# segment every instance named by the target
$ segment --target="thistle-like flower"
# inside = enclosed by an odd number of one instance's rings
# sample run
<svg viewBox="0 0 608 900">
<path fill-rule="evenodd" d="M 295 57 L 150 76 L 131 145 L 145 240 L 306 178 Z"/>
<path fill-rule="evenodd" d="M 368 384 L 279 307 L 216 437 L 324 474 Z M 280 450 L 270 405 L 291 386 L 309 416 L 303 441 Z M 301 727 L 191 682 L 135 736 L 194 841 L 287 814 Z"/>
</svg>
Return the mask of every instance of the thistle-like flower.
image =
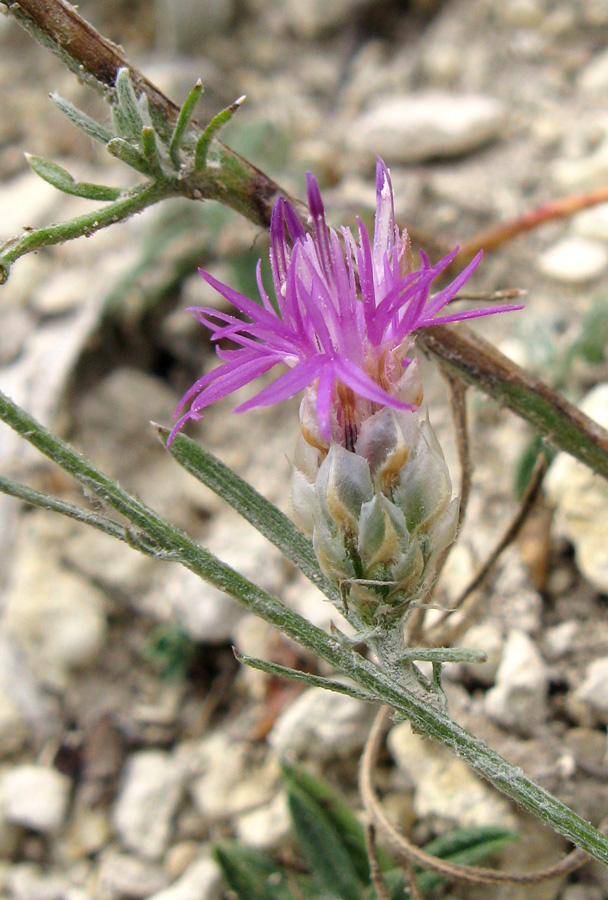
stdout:
<svg viewBox="0 0 608 900">
<path fill-rule="evenodd" d="M 432 267 L 423 253 L 421 267 L 413 270 L 408 235 L 395 226 L 392 185 L 387 167 L 378 159 L 376 175 L 377 201 L 373 242 L 359 219 L 359 243 L 348 228 L 341 228 L 342 242 L 334 229 L 328 228 L 317 182 L 310 172 L 307 177 L 311 233 L 306 232 L 290 203 L 279 197 L 272 214 L 270 256 L 276 301 L 276 310 L 263 287 L 258 263 L 257 279 L 261 305 L 201 271 L 201 276 L 233 305 L 244 318 L 207 307 L 192 308 L 199 321 L 211 331 L 214 342 L 230 339 L 238 349 L 216 349 L 223 364 L 203 376 L 184 394 L 176 415 L 190 402 L 190 409 L 180 417 L 171 434 L 175 434 L 188 419 L 200 419 L 203 409 L 278 365 L 285 364 L 289 370 L 236 409 L 235 413 L 280 402 L 306 389 L 303 426 L 327 447 L 332 439 L 348 447 L 364 418 L 382 408 L 415 409 L 422 399 L 414 361 L 407 356 L 415 331 L 425 326 L 468 319 L 520 308 L 516 306 L 500 306 L 440 314 L 479 264 L 481 253 L 445 288 L 431 296 L 431 284 L 455 259 L 457 248 Z"/>
<path fill-rule="evenodd" d="M 445 314 L 443 310 L 477 267 L 481 253 L 446 287 L 431 295 L 432 282 L 454 261 L 457 249 L 433 266 L 422 253 L 420 268 L 413 268 L 409 237 L 395 226 L 392 185 L 387 167 L 378 159 L 376 174 L 377 202 L 373 240 L 358 219 L 358 241 L 346 226 L 339 233 L 328 227 L 317 182 L 310 173 L 307 177 L 311 232 L 306 231 L 292 206 L 281 197 L 272 209 L 270 254 L 276 309 L 266 293 L 257 265 L 260 305 L 201 271 L 202 276 L 246 318 L 204 307 L 193 310 L 215 342 L 230 339 L 237 349 L 216 349 L 223 363 L 197 381 L 182 399 L 176 415 L 190 402 L 172 431 L 170 440 L 188 419 L 199 419 L 204 408 L 282 363 L 288 370 L 234 411 L 238 412 L 279 402 L 305 390 L 300 412 L 302 434 L 295 458 L 293 505 L 296 522 L 311 535 L 321 568 L 339 586 L 356 625 L 398 624 L 413 600 L 433 576 L 438 561 L 455 536 L 458 502 L 452 500 L 450 479 L 441 450 L 428 421 L 420 421 L 416 412 L 423 395 L 417 363 L 408 355 L 418 328 L 522 308 L 518 306 L 497 306 Z"/>
</svg>

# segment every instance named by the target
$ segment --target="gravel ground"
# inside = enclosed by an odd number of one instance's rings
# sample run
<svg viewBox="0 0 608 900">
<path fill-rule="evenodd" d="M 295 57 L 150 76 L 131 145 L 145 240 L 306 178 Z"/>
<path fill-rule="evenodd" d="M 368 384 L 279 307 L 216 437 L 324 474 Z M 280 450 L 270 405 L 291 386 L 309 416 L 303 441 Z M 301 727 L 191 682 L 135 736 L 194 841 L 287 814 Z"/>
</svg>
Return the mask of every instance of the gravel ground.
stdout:
<svg viewBox="0 0 608 900">
<path fill-rule="evenodd" d="M 278 684 L 259 672 L 237 670 L 230 646 L 289 665 L 314 667 L 316 662 L 186 571 L 143 557 L 103 536 L 0 498 L 0 896 L 18 900 L 187 900 L 219 897 L 219 869 L 209 857 L 210 842 L 228 834 L 267 850 L 286 848 L 291 838 L 277 760 L 285 754 L 330 777 L 354 802 L 356 761 L 370 724 L 370 710 L 352 699 Z M 608 183 L 608 4 L 603 0 L 368 0 L 217 0 L 209 2 L 113 0 L 102 5 L 83 2 L 79 9 L 173 99 L 182 100 L 199 75 L 205 83 L 204 116 L 246 93 L 247 99 L 224 140 L 301 196 L 307 168 L 319 176 L 333 221 L 373 207 L 375 152 L 392 168 L 398 218 L 416 235 L 455 244 L 493 224 L 565 195 Z M 113 475 L 248 576 L 326 628 L 337 613 L 260 538 L 205 489 L 194 484 L 163 451 L 148 422 L 169 422 L 178 397 L 212 360 L 204 332 L 183 312 L 189 304 L 213 300 L 195 270 L 198 264 L 245 290 L 267 241 L 258 229 L 222 209 L 175 202 L 90 238 L 20 260 L 0 294 L 0 386 Z M 452 715 L 596 825 L 608 813 L 608 621 L 608 489 L 562 456 L 550 470 L 545 494 L 519 541 L 504 554 L 480 595 L 478 613 L 458 640 L 489 653 L 484 667 L 454 666 L 446 674 Z M 505 353 L 556 386 L 607 427 L 608 203 L 517 238 L 487 257 L 471 282 L 472 290 L 526 289 L 525 312 L 474 325 Z M 0 17 L 0 238 L 86 210 L 89 202 L 63 197 L 28 171 L 22 150 L 50 157 L 85 179 L 123 185 L 130 174 L 63 123 L 46 96 L 53 89 L 102 119 L 105 107 L 10 20 Z M 500 824 L 518 827 L 524 836 L 499 864 L 523 869 L 559 859 L 565 842 L 534 824 L 450 757 L 398 725 L 391 732 L 381 774 L 387 808 L 420 841 L 455 825 Z M 485 558 L 518 506 L 513 483 L 531 435 L 526 426 L 479 395 L 469 394 L 475 477 L 467 522 L 436 593 L 439 604 L 454 598 Z M 231 417 L 232 401 L 214 407 L 191 433 L 286 510 L 298 403 Z M 567 881 L 534 888 L 458 889 L 458 897 L 594 899 L 608 897 L 608 875 L 590 864 Z M 73 500 L 81 499 L 72 484 L 1 429 L 2 470 Z M 457 470 L 445 388 L 435 368 L 425 362 L 426 401 L 457 483 Z M 159 635 L 179 641 L 177 678 L 159 672 Z"/>
</svg>

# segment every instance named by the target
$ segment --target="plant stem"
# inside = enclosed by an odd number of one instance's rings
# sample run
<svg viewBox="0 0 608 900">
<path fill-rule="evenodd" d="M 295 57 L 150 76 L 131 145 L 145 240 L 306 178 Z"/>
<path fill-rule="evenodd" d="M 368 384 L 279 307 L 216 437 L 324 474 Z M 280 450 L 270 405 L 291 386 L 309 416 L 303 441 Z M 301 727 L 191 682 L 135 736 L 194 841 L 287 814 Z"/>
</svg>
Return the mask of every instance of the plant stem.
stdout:
<svg viewBox="0 0 608 900">
<path fill-rule="evenodd" d="M 65 222 L 55 224 L 28 231 L 20 237 L 9 241 L 0 247 L 0 285 L 6 281 L 11 264 L 27 253 L 83 236 L 88 236 L 109 225 L 125 220 L 146 208 L 168 197 L 176 194 L 175 188 L 167 182 L 157 183 L 148 182 L 134 188 L 117 199 L 95 210 Z"/>
<path fill-rule="evenodd" d="M 534 426 L 558 448 L 572 455 L 601 475 L 608 479 L 608 432 L 541 380 L 523 370 L 466 326 L 459 324 L 457 328 L 440 325 L 422 329 L 417 334 L 417 342 L 434 355 L 466 382 L 479 388 Z"/>
<path fill-rule="evenodd" d="M 78 78 L 87 82 L 107 98 L 112 97 L 119 69 L 128 68 L 136 94 L 146 93 L 155 127 L 169 142 L 179 115 L 179 108 L 127 60 L 121 49 L 98 33 L 93 26 L 82 18 L 73 6 L 63 0 L 22 0 L 18 2 L 7 2 L 8 11 L 37 41 L 57 55 Z M 273 180 L 214 137 L 210 144 L 208 156 L 215 164 L 199 182 L 202 198 L 219 200 L 259 225 L 269 227 L 272 208 L 279 194 L 291 199 Z M 206 129 L 193 119 L 192 128 L 200 134 Z M 303 213 L 304 208 L 298 200 L 291 200 Z"/>
<path fill-rule="evenodd" d="M 248 609 L 327 661 L 363 688 L 410 720 L 414 728 L 427 734 L 452 750 L 501 791 L 601 862 L 608 865 L 608 840 L 590 824 L 526 776 L 478 739 L 464 730 L 445 715 L 393 680 L 388 674 L 294 612 L 277 599 L 233 570 L 98 470 L 72 448 L 50 433 L 6 396 L 0 392 L 0 419 L 68 472 L 105 503 L 117 510 L 142 531 L 170 557 L 234 598 Z"/>
</svg>

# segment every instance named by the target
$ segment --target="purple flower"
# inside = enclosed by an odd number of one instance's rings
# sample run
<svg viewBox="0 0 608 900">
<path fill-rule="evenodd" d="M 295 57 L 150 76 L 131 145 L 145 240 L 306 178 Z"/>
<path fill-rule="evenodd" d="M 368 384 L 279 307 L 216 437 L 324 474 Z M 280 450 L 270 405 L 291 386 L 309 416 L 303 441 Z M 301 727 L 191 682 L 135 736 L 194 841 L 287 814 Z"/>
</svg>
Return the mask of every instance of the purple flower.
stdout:
<svg viewBox="0 0 608 900">
<path fill-rule="evenodd" d="M 324 443 L 344 436 L 349 420 L 356 422 L 385 406 L 397 409 L 416 409 L 422 397 L 419 387 L 414 388 L 412 360 L 406 355 L 416 329 L 522 308 L 518 306 L 497 306 L 441 315 L 442 311 L 476 269 L 481 253 L 447 286 L 432 296 L 431 283 L 450 265 L 457 253 L 457 248 L 432 267 L 422 252 L 420 269 L 412 270 L 409 237 L 395 226 L 392 184 L 387 167 L 379 158 L 376 171 L 377 202 L 373 242 L 358 218 L 358 242 L 347 227 L 341 227 L 342 241 L 333 228 L 328 228 L 318 184 L 310 173 L 306 176 L 312 233 L 306 233 L 292 206 L 280 197 L 272 212 L 270 257 L 276 302 L 274 307 L 263 286 L 258 262 L 257 279 L 261 305 L 200 270 L 202 277 L 233 305 L 244 318 L 205 307 L 192 308 L 200 322 L 210 330 L 223 364 L 201 377 L 182 398 L 175 416 L 190 402 L 190 409 L 179 418 L 170 435 L 170 441 L 188 419 L 200 419 L 203 409 L 282 363 L 288 370 L 237 409 L 235 413 L 280 402 L 307 388 L 308 426 Z M 225 350 L 218 342 L 230 339 L 238 348 Z"/>
</svg>

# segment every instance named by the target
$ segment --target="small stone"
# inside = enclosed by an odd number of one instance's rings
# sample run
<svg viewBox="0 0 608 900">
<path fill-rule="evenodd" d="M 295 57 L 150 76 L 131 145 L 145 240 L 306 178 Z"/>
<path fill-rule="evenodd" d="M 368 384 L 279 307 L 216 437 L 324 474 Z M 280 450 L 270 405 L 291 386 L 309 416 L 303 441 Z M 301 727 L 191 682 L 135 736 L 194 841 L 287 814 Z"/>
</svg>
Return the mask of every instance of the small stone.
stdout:
<svg viewBox="0 0 608 900">
<path fill-rule="evenodd" d="M 561 452 L 553 462 L 545 481 L 546 494 L 556 508 L 556 526 L 559 532 L 574 544 L 578 569 L 601 592 L 608 593 L 608 518 L 605 513 L 608 506 L 608 485 L 602 477 L 593 473 L 586 465 Z M 596 386 L 584 399 L 580 406 L 581 410 L 603 427 L 608 427 L 608 382 Z"/>
<path fill-rule="evenodd" d="M 572 227 L 575 232 L 583 237 L 608 242 L 608 203 L 601 203 L 596 206 L 581 212 L 574 216 L 572 220 Z"/>
<path fill-rule="evenodd" d="M 608 49 L 605 49 L 594 55 L 591 61 L 581 70 L 578 76 L 577 81 L 578 86 L 583 92 L 591 94 L 598 94 L 608 90 Z"/>
<path fill-rule="evenodd" d="M 33 294 L 31 299 L 34 309 L 42 315 L 47 316 L 64 315 L 87 300 L 91 287 L 91 275 L 89 270 L 69 268 L 59 270 L 39 285 Z"/>
<path fill-rule="evenodd" d="M 16 752 L 26 743 L 31 731 L 27 718 L 27 713 L 32 711 L 32 705 L 37 714 L 39 706 L 38 692 L 32 682 L 31 674 L 28 672 L 14 646 L 3 633 L 0 633 L 0 758 Z"/>
<path fill-rule="evenodd" d="M 540 24 L 546 14 L 542 0 L 511 0 L 511 2 L 503 4 L 499 4 L 495 10 L 505 24 L 518 28 L 531 28 Z"/>
<path fill-rule="evenodd" d="M 538 259 L 538 268 L 544 274 L 561 282 L 569 284 L 581 284 L 600 277 L 608 266 L 608 250 L 602 243 L 587 238 L 577 237 L 567 237 L 546 250 Z"/>
<path fill-rule="evenodd" d="M 58 688 L 65 684 L 72 669 L 92 665 L 105 643 L 107 628 L 104 610 L 105 598 L 93 585 L 73 573 L 63 569 L 49 551 L 38 548 L 35 553 L 31 544 L 25 547 L 14 570 L 14 580 L 6 593 L 4 623 L 7 633 L 24 654 L 32 670 L 41 683 Z"/>
<path fill-rule="evenodd" d="M 575 884 L 565 886 L 560 896 L 561 900 L 603 900 L 604 895 L 600 887 L 595 886 L 591 884 Z"/>
<path fill-rule="evenodd" d="M 467 649 L 481 650 L 486 654 L 487 660 L 481 663 L 462 663 L 463 670 L 477 682 L 487 687 L 493 685 L 501 660 L 503 648 L 503 636 L 501 630 L 491 623 L 482 623 L 469 628 L 457 646 Z"/>
<path fill-rule="evenodd" d="M 543 635 L 543 644 L 546 657 L 553 661 L 561 659 L 571 651 L 579 626 L 577 621 L 570 619 L 550 628 L 546 629 Z"/>
<path fill-rule="evenodd" d="M 309 755 L 321 760 L 346 758 L 363 747 L 376 712 L 373 706 L 357 699 L 320 688 L 309 688 L 277 719 L 268 737 L 268 742 L 281 757 Z"/>
<path fill-rule="evenodd" d="M 504 727 L 526 734 L 547 717 L 547 706 L 548 676 L 546 665 L 534 643 L 523 631 L 513 630 L 508 636 L 504 647 L 502 659 L 496 675 L 496 686 L 485 695 L 484 707 L 488 716 Z"/>
<path fill-rule="evenodd" d="M 581 158 L 557 160 L 552 167 L 552 175 L 558 189 L 573 191 L 590 189 L 603 184 L 608 180 L 608 139 L 604 139 L 592 153 Z"/>
<path fill-rule="evenodd" d="M 365 113 L 353 122 L 347 134 L 347 143 L 350 149 L 364 154 L 377 153 L 389 163 L 417 163 L 432 159 L 459 156 L 475 150 L 498 137 L 505 123 L 505 108 L 498 99 L 479 95 L 458 95 L 436 91 L 430 91 L 408 96 L 395 96 L 379 102 L 371 111 Z"/>
<path fill-rule="evenodd" d="M 584 680 L 574 693 L 575 700 L 588 705 L 602 724 L 608 725 L 608 657 L 603 657 L 592 662 L 587 668 Z"/>
<path fill-rule="evenodd" d="M 38 867 L 29 863 L 22 863 L 13 866 L 6 879 L 6 888 L 13 900 L 64 900 L 69 887 L 68 879 L 63 875 L 42 873 Z"/>
<path fill-rule="evenodd" d="M 158 893 L 166 887 L 167 883 L 166 876 L 159 865 L 111 849 L 103 855 L 98 869 L 95 887 L 95 900 L 142 900 Z"/>
<path fill-rule="evenodd" d="M 238 813 L 268 803 L 275 792 L 279 776 L 277 760 L 272 758 L 265 766 L 253 769 L 248 764 L 248 751 L 245 743 L 236 743 L 228 734 L 217 730 L 193 747 L 184 749 L 189 761 L 188 769 L 193 773 L 203 772 L 200 776 L 193 779 L 190 785 L 190 790 L 195 806 L 207 822 L 222 821 Z"/>
<path fill-rule="evenodd" d="M 91 808 L 83 806 L 77 804 L 75 811 L 69 822 L 63 851 L 66 858 L 73 861 L 85 858 L 100 852 L 109 841 L 111 834 L 111 827 L 106 809 L 102 807 Z"/>
<path fill-rule="evenodd" d="M 151 896 L 148 900 L 216 900 L 221 894 L 222 875 L 218 864 L 208 856 L 204 856 L 191 864 L 177 881 L 169 887 Z"/>
<path fill-rule="evenodd" d="M 392 728 L 387 739 L 388 748 L 397 766 L 415 787 L 414 806 L 417 816 L 438 830 L 444 831 L 454 827 L 479 827 L 493 825 L 513 827 L 516 821 L 507 801 L 477 777 L 464 762 L 456 758 L 451 752 L 428 739 L 414 733 L 408 723 L 403 723 Z"/>
<path fill-rule="evenodd" d="M 241 816 L 237 821 L 235 825 L 237 839 L 247 845 L 266 851 L 275 850 L 286 842 L 292 830 L 291 822 L 285 794 L 281 792 L 272 800 L 270 804 Z"/>
<path fill-rule="evenodd" d="M 170 847 L 165 858 L 165 868 L 168 878 L 173 882 L 183 875 L 186 870 L 200 853 L 200 846 L 198 842 L 191 840 L 184 840 Z"/>
<path fill-rule="evenodd" d="M 299 36 L 310 39 L 334 30 L 342 25 L 345 19 L 351 17 L 355 9 L 362 6 L 366 0 L 333 0 L 329 2 L 325 0 L 288 0 L 284 9 L 285 19 L 290 28 Z"/>
<path fill-rule="evenodd" d="M 57 832 L 63 824 L 67 810 L 72 783 L 69 778 L 54 769 L 45 766 L 33 764 L 24 764 L 7 771 L 0 782 L 0 797 L 6 821 L 12 824 L 19 825 L 44 834 Z"/>
<path fill-rule="evenodd" d="M 154 860 L 159 859 L 168 847 L 172 832 L 172 821 L 177 809 L 182 793 L 181 774 L 174 758 L 165 752 L 154 750 L 146 750 L 132 755 L 128 761 L 124 782 L 114 808 L 113 817 L 115 827 L 124 846 L 142 856 Z"/>
</svg>

